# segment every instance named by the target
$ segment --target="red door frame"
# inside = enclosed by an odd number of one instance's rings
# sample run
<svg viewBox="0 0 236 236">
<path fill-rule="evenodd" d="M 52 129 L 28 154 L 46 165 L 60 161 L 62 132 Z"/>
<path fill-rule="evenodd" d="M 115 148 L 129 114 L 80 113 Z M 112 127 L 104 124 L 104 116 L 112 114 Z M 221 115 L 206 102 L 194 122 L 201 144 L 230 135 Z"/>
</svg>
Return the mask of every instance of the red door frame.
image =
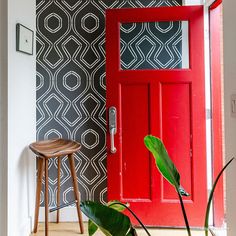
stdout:
<svg viewBox="0 0 236 236">
<path fill-rule="evenodd" d="M 218 7 L 221 3 L 222 5 L 222 0 L 215 0 L 210 7 L 211 10 Z"/>
<path fill-rule="evenodd" d="M 125 75 L 128 78 L 139 81 L 146 76 L 150 82 L 156 80 L 156 72 L 152 70 L 124 71 L 120 70 L 119 37 L 118 37 L 106 42 L 106 47 L 110 49 L 106 51 L 108 59 L 113 59 L 111 60 L 107 60 L 107 87 L 109 84 L 109 78 L 113 78 L 117 76 L 121 78 Z M 113 10 L 108 10 L 106 17 L 106 29 L 109 30 L 109 34 L 119 35 L 119 22 L 124 23 L 129 23 L 131 18 L 136 22 L 142 22 L 147 21 L 146 16 L 151 16 L 148 21 L 156 21 L 157 9 L 148 8 L 144 9 L 139 9 L 139 14 L 137 14 L 137 9 L 129 9 L 129 15 L 127 15 L 125 9 L 119 9 L 119 11 Z M 191 49 L 190 58 L 190 65 L 196 65 L 188 69 L 158 70 L 160 77 L 165 77 L 166 82 L 171 82 L 176 74 L 176 72 L 181 73 L 181 79 L 184 83 L 188 81 L 189 73 L 195 73 L 195 75 L 204 75 L 204 68 L 198 68 L 198 61 L 194 55 L 200 56 L 200 58 L 204 58 L 203 51 L 203 47 L 199 50 L 190 44 Z M 158 17 L 162 21 L 169 21 L 171 15 L 171 20 L 175 21 L 189 21 L 190 23 L 189 27 L 191 28 L 191 18 L 198 16 L 201 18 L 203 13 L 203 9 L 202 5 L 197 7 L 181 7 L 177 9 L 176 7 L 170 7 L 168 16 L 163 13 L 163 8 L 158 8 Z M 206 150 L 205 133 L 205 124 L 204 128 L 198 130 L 198 134 L 193 142 L 197 140 L 201 140 L 201 144 L 197 144 L 198 148 L 195 154 L 200 159 L 193 161 L 194 165 L 198 165 L 197 169 L 201 169 L 206 167 L 205 158 L 205 153 L 202 153 L 201 150 Z M 115 173 L 108 173 L 108 189 L 112 188 L 113 190 L 112 195 L 108 190 L 108 199 L 120 199 L 120 188 L 121 190 L 120 181 L 120 169 Z M 119 153 L 112 156 L 108 157 L 107 165 L 109 169 L 117 170 L 119 168 L 121 159 L 116 157 Z M 196 32 L 190 31 L 190 43 L 193 36 L 199 42 L 203 40 L 203 22 L 202 19 Z M 194 98 L 194 107 L 205 107 L 205 97 L 203 94 L 197 102 Z M 202 204 L 206 204 L 206 194 L 200 194 L 196 194 Z M 107 96 L 117 96 L 120 91 L 115 91 L 107 90 Z M 205 110 L 198 109 L 198 114 L 201 118 L 205 118 Z M 121 142 L 119 134 L 115 136 L 115 143 L 119 144 Z M 195 84 L 200 87 L 204 86 L 204 80 Z M 206 171 L 203 171 L 201 176 L 206 181 Z M 107 108 L 114 105 L 107 99 Z M 110 147 L 109 135 L 107 132 L 107 146 Z M 195 120 L 197 128 L 201 122 L 200 120 Z M 207 190 L 205 181 L 202 181 L 202 186 Z M 118 117 L 117 123 L 119 127 L 120 121 Z M 193 179 L 197 180 L 196 172 Z M 197 23 L 193 21 L 195 28 Z M 187 10 L 189 14 L 185 14 Z"/>
<path fill-rule="evenodd" d="M 220 1 L 217 0 L 211 5 L 209 10 L 210 24 L 210 46 L 211 50 L 210 54 L 211 58 L 211 77 L 212 99 L 212 139 L 213 173 L 213 179 L 215 179 L 220 171 L 223 167 L 223 146 L 222 123 L 222 60 L 222 53 L 221 49 L 222 37 L 222 5 L 219 4 L 223 1 Z M 215 227 L 221 227 L 224 222 L 224 190 L 223 179 L 221 178 L 216 189 L 215 195 L 213 203 L 214 223 L 213 221 Z"/>
<path fill-rule="evenodd" d="M 220 51 L 221 30 L 219 26 L 221 26 L 221 11 L 222 7 L 221 5 L 217 7 L 213 4 L 210 8 L 209 17 L 210 15 L 210 34 L 211 56 L 211 77 L 212 99 L 212 125 L 213 131 L 212 135 L 213 157 L 213 178 L 215 179 L 217 175 L 223 166 L 223 146 L 222 123 L 222 90 L 221 61 L 221 49 Z M 224 199 L 223 180 L 221 179 L 216 190 L 213 204 L 214 220 L 214 226 L 221 227 L 224 221 Z M 113 182 L 108 182 L 108 188 L 112 183 Z M 115 26 L 112 30 L 117 30 Z M 115 71 L 119 68 L 114 68 Z M 109 179 L 109 172 L 108 177 Z M 119 58 L 116 59 L 119 60 Z"/>
</svg>

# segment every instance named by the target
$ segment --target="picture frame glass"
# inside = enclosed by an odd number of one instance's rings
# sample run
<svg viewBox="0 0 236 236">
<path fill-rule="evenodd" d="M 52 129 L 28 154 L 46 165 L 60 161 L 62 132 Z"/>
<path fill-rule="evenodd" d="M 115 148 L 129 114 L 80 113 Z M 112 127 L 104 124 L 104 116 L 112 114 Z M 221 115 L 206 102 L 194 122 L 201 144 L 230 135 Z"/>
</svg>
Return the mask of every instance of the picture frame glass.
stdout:
<svg viewBox="0 0 236 236">
<path fill-rule="evenodd" d="M 32 55 L 33 53 L 33 31 L 24 26 L 20 24 L 17 24 L 17 51 L 19 51 L 28 54 Z"/>
</svg>

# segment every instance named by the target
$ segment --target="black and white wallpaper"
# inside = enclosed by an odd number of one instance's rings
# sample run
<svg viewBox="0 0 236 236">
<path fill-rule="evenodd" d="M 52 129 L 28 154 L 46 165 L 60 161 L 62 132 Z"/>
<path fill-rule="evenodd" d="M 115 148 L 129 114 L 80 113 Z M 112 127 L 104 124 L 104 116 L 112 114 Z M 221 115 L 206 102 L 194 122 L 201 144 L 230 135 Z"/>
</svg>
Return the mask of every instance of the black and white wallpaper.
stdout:
<svg viewBox="0 0 236 236">
<path fill-rule="evenodd" d="M 130 69 L 134 70 L 143 69 L 171 69 L 182 68 L 182 22 L 178 21 L 170 21 L 168 22 L 161 22 L 131 23 L 121 24 L 120 29 L 120 44 L 121 66 L 122 70 Z"/>
<path fill-rule="evenodd" d="M 106 150 L 106 85 L 105 62 L 105 11 L 109 8 L 126 8 L 149 7 L 180 5 L 181 0 L 61 0 L 37 0 L 37 139 L 40 140 L 58 137 L 80 141 L 83 147 L 76 155 L 76 168 L 82 200 L 88 199 L 105 202 L 107 197 Z M 153 48 L 153 42 L 157 40 L 157 36 L 148 36 L 148 29 L 152 26 L 138 25 L 131 30 L 127 30 L 128 26 L 122 25 L 123 33 L 127 32 L 141 36 L 137 38 L 139 53 L 133 49 L 131 56 L 126 40 L 130 39 L 128 34 L 122 36 L 121 45 L 122 69 L 156 68 L 173 68 L 181 66 L 180 46 L 177 45 L 181 39 L 180 23 L 176 22 L 171 27 L 164 25 L 156 27 L 155 30 L 162 30 L 167 27 L 173 31 L 173 39 L 166 48 L 164 43 L 160 43 L 160 46 Z M 63 157 L 61 172 L 61 196 L 62 202 L 66 203 L 74 199 L 67 159 Z M 51 159 L 49 165 L 49 203 L 51 207 L 55 205 L 57 186 L 57 159 Z M 140 34 L 140 27 L 145 28 L 146 36 Z M 41 204 L 45 200 L 41 192 Z M 163 57 L 167 50 L 169 54 Z M 139 33 L 134 31 L 139 29 Z"/>
</svg>

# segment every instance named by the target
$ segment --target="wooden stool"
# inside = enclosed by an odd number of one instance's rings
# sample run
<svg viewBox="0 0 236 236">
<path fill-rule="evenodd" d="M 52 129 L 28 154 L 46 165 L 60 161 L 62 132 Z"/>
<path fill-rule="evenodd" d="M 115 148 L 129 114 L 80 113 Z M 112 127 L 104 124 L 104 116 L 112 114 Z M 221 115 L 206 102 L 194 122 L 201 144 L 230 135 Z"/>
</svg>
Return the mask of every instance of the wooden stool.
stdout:
<svg viewBox="0 0 236 236">
<path fill-rule="evenodd" d="M 85 233 L 82 220 L 82 216 L 80 208 L 80 198 L 78 185 L 76 177 L 75 164 L 73 154 L 80 149 L 81 145 L 77 142 L 69 140 L 59 139 L 51 139 L 53 140 L 48 140 L 35 142 L 29 145 L 30 149 L 37 155 L 38 170 L 37 185 L 36 195 L 35 214 L 34 229 L 34 233 L 38 232 L 37 231 L 38 221 L 40 202 L 40 194 L 42 186 L 43 171 L 45 170 L 45 190 L 44 194 L 45 194 L 44 200 L 45 206 L 45 236 L 48 236 L 48 214 L 49 210 L 48 203 L 48 164 L 49 158 L 53 158 L 58 157 L 58 180 L 57 203 L 57 208 L 54 209 L 57 210 L 57 223 L 59 223 L 59 210 L 61 207 L 59 206 L 60 196 L 60 175 L 61 157 L 67 155 L 68 155 L 73 183 L 75 199 L 81 234 Z"/>
</svg>

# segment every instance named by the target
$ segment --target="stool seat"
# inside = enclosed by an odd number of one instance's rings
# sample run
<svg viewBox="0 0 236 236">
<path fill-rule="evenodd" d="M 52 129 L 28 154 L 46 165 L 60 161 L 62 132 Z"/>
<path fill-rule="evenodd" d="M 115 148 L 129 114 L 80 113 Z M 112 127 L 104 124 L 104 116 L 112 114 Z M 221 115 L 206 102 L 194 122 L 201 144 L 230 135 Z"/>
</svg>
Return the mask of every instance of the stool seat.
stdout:
<svg viewBox="0 0 236 236">
<path fill-rule="evenodd" d="M 30 149 L 38 156 L 48 158 L 57 157 L 74 153 L 80 149 L 81 148 L 81 144 L 75 141 L 62 139 L 50 139 L 52 140 L 47 140 L 39 141 L 32 143 L 29 145 Z"/>
</svg>

